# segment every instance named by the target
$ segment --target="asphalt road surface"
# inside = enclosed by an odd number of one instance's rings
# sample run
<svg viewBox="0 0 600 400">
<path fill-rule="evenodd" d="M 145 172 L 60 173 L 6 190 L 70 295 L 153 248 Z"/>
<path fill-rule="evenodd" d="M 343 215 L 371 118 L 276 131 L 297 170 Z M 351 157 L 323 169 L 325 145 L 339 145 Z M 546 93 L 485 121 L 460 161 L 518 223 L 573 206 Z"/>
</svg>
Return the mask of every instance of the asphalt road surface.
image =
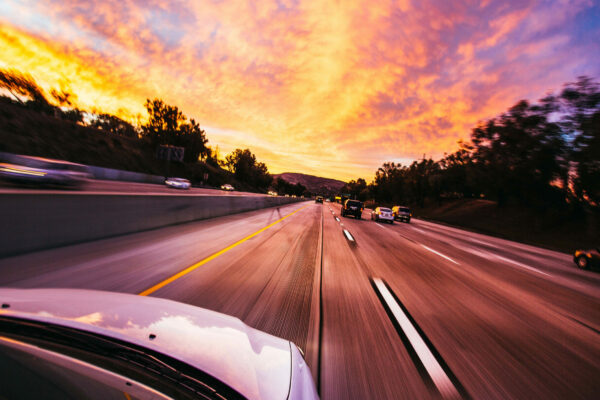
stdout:
<svg viewBox="0 0 600 400">
<path fill-rule="evenodd" d="M 568 255 L 418 220 L 390 225 L 371 221 L 366 210 L 362 220 L 340 217 L 338 204 L 305 202 L 213 219 L 8 258 L 0 260 L 0 285 L 18 287 L 67 287 L 109 290 L 168 298 L 233 315 L 256 328 L 296 342 L 304 351 L 323 399 L 418 399 L 422 398 L 529 399 L 600 399 L 600 272 L 578 270 Z"/>
</svg>

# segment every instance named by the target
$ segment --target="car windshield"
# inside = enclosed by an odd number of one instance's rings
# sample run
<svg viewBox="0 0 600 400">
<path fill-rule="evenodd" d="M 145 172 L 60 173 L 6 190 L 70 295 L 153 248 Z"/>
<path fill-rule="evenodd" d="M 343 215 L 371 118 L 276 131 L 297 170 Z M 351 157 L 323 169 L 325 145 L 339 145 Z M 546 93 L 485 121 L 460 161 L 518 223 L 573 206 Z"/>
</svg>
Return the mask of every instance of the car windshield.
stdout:
<svg viewBox="0 0 600 400">
<path fill-rule="evenodd" d="M 383 212 L 390 212 L 392 211 L 388 208 L 380 208 L 380 211 Z"/>
<path fill-rule="evenodd" d="M 354 207 L 361 206 L 361 203 L 356 201 L 349 201 L 345 204 L 348 206 L 352 206 Z"/>
<path fill-rule="evenodd" d="M 410 212 L 409 208 L 404 207 L 400 207 L 399 210 L 400 212 L 404 212 L 408 213 Z"/>
</svg>

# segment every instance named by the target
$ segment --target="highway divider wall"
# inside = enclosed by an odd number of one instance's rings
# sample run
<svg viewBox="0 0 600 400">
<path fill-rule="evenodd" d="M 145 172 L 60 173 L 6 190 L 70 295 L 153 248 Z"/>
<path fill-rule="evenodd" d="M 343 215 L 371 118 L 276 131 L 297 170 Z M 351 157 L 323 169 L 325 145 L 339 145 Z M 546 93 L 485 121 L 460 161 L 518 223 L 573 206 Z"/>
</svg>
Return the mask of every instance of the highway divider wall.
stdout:
<svg viewBox="0 0 600 400">
<path fill-rule="evenodd" d="M 65 194 L 29 194 L 7 193 L 0 195 L 0 257 L 89 241 L 177 224 L 287 204 L 305 200 L 288 197 L 254 196 L 158 195 L 143 195 L 87 194 L 83 191 Z"/>
</svg>

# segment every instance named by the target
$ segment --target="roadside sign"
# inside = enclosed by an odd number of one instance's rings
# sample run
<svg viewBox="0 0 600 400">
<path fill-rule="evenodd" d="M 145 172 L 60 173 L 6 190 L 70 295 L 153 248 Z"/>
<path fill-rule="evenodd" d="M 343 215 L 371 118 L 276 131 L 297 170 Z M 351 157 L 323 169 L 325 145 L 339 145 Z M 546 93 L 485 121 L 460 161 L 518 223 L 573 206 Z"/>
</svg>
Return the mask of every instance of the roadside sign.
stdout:
<svg viewBox="0 0 600 400">
<path fill-rule="evenodd" d="M 172 146 L 164 145 L 160 145 L 157 149 L 156 157 L 161 160 L 174 161 L 183 162 L 185 148 L 181 147 Z"/>
</svg>

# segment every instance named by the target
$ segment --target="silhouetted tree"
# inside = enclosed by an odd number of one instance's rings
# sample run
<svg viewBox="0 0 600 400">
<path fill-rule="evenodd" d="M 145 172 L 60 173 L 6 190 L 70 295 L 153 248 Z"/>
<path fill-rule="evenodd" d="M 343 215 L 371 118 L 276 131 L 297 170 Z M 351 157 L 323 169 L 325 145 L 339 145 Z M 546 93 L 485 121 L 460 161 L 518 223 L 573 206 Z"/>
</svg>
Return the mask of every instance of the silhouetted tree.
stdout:
<svg viewBox="0 0 600 400">
<path fill-rule="evenodd" d="M 49 104 L 41 88 L 37 84 L 31 75 L 22 73 L 16 70 L 10 69 L 0 69 L 0 87 L 5 88 L 20 104 L 25 104 L 19 96 L 25 97 L 34 102 L 40 102 L 38 103 Z"/>
<path fill-rule="evenodd" d="M 571 145 L 569 154 L 575 173 L 572 180 L 574 192 L 578 199 L 591 202 L 596 206 L 600 205 L 600 86 L 590 78 L 585 76 L 579 78 L 577 82 L 567 84 L 560 95 L 562 116 L 561 125 L 570 140 Z"/>
<path fill-rule="evenodd" d="M 268 172 L 268 170 L 265 164 L 257 161 L 255 155 L 248 149 L 237 149 L 227 156 L 225 162 L 226 167 L 232 172 L 238 181 L 243 182 L 260 189 L 265 190 L 268 188 L 272 181 L 272 177 Z"/>
<path fill-rule="evenodd" d="M 158 99 L 151 100 L 147 99 L 145 106 L 149 115 L 149 119 L 147 123 L 142 126 L 144 133 L 156 144 L 179 146 L 185 148 L 184 159 L 185 162 L 194 162 L 198 161 L 199 157 L 209 155 L 209 151 L 206 145 L 208 141 L 206 138 L 205 132 L 193 118 L 187 121 L 187 117 L 175 106 L 166 105 L 162 100 Z"/>
<path fill-rule="evenodd" d="M 116 135 L 122 136 L 126 137 L 137 138 L 139 134 L 138 130 L 131 124 L 125 121 L 120 118 L 113 115 L 112 114 L 102 114 L 94 115 L 92 120 L 90 126 L 104 131 L 111 134 Z"/>
</svg>

